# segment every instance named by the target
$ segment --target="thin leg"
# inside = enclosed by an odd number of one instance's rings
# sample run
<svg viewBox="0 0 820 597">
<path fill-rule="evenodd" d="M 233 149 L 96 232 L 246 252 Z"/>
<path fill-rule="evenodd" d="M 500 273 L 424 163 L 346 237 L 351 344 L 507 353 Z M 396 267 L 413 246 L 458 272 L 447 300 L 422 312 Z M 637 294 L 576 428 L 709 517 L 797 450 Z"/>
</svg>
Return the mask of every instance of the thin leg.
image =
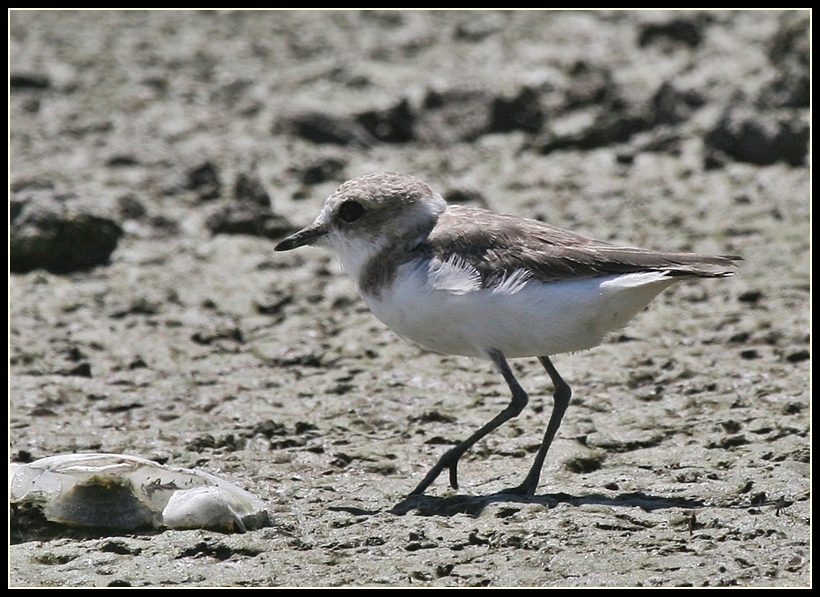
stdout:
<svg viewBox="0 0 820 597">
<path fill-rule="evenodd" d="M 522 484 L 517 487 L 502 492 L 530 496 L 534 495 L 539 483 L 540 476 L 544 461 L 550 446 L 560 426 L 564 414 L 569 404 L 571 396 L 571 388 L 561 377 L 547 356 L 539 357 L 539 359 L 551 378 L 554 386 L 554 405 L 543 441 L 530 470 Z"/>
<path fill-rule="evenodd" d="M 445 453 L 422 481 L 409 495 L 421 495 L 427 488 L 441 473 L 445 469 L 449 469 L 449 476 L 450 484 L 454 489 L 458 489 L 457 476 L 457 465 L 461 456 L 476 443 L 508 420 L 519 415 L 528 402 L 527 394 L 516 380 L 502 353 L 492 349 L 488 355 L 499 369 L 507 383 L 512 393 L 511 403 L 500 413 L 468 438 Z"/>
</svg>

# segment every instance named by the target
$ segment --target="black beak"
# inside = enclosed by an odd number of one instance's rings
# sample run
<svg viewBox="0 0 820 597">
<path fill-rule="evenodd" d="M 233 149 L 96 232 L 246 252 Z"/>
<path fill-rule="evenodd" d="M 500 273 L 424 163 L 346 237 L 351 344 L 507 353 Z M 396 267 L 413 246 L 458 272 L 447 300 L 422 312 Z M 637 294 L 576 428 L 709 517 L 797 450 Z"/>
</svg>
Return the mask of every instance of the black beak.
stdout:
<svg viewBox="0 0 820 597">
<path fill-rule="evenodd" d="M 312 244 L 314 240 L 326 234 L 327 230 L 321 226 L 314 223 L 307 227 L 285 238 L 274 247 L 274 251 L 285 251 L 297 248 L 301 246 Z"/>
</svg>

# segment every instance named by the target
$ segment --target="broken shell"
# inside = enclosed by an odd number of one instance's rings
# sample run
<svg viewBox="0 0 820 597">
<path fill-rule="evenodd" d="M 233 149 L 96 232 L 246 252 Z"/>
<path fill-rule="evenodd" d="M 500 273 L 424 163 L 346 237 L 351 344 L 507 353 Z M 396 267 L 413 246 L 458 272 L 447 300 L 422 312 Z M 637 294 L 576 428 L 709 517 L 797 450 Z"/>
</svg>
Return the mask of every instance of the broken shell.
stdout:
<svg viewBox="0 0 820 597">
<path fill-rule="evenodd" d="M 148 526 L 179 529 L 212 528 L 244 532 L 269 524 L 268 512 L 262 500 L 233 484 L 202 471 L 166 466 L 140 457 L 116 454 L 66 454 L 44 458 L 28 464 L 11 463 L 10 468 L 10 502 L 30 504 L 41 509 L 48 520 L 70 525 L 132 529 Z"/>
</svg>

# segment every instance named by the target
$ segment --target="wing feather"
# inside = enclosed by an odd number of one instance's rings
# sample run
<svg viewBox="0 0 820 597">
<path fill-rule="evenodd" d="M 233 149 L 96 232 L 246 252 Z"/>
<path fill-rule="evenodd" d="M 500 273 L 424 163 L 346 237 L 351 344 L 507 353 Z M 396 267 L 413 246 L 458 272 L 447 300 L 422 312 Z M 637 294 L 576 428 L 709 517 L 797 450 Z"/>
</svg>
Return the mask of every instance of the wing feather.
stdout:
<svg viewBox="0 0 820 597">
<path fill-rule="evenodd" d="M 672 276 L 711 277 L 725 277 L 733 275 L 734 271 L 723 269 L 709 269 L 733 267 L 740 256 L 714 256 L 691 253 L 654 251 L 640 248 L 624 247 L 588 238 L 573 232 L 534 220 L 496 213 L 477 208 L 464 206 L 449 206 L 441 215 L 427 239 L 413 249 L 416 254 L 420 252 L 446 260 L 454 254 L 481 274 L 482 287 L 494 287 L 523 269 L 529 276 L 544 282 L 575 278 L 586 278 L 617 274 L 652 271 L 663 271 Z"/>
</svg>

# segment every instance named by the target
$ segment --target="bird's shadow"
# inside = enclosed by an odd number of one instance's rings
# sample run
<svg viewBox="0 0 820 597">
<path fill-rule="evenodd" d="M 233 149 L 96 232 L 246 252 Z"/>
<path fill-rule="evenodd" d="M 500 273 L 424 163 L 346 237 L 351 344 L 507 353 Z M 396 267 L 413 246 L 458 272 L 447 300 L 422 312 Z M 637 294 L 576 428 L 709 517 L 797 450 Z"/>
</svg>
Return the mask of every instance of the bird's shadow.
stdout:
<svg viewBox="0 0 820 597">
<path fill-rule="evenodd" d="M 531 496 L 523 496 L 509 493 L 500 492 L 481 496 L 459 495 L 443 497 L 421 495 L 409 496 L 386 511 L 401 516 L 413 511 L 422 516 L 440 516 L 449 517 L 458 514 L 466 514 L 477 518 L 488 505 L 496 503 L 538 504 L 551 508 L 563 503 L 579 506 L 587 504 L 604 505 L 616 507 L 640 508 L 646 511 L 673 508 L 695 509 L 706 505 L 702 500 L 658 497 L 639 492 L 618 494 L 614 496 L 595 494 L 576 496 L 564 493 L 546 494 Z M 382 510 L 369 510 L 353 507 L 337 506 L 330 508 L 335 511 L 342 511 L 357 515 L 370 515 L 380 513 Z"/>
<path fill-rule="evenodd" d="M 465 514 L 478 518 L 488 505 L 496 503 L 519 504 L 539 504 L 548 508 L 553 508 L 560 504 L 569 504 L 576 507 L 590 504 L 624 508 L 639 508 L 648 512 L 665 509 L 677 509 L 696 510 L 707 506 L 706 502 L 699 499 L 671 498 L 649 495 L 642 492 L 623 493 L 612 496 L 593 494 L 578 496 L 562 493 L 523 496 L 507 492 L 499 492 L 481 496 L 459 495 L 444 497 L 421 495 L 409 496 L 386 511 L 395 515 L 402 516 L 412 511 L 421 516 L 432 516 L 451 517 L 458 514 Z M 795 502 L 782 497 L 776 500 L 752 501 L 747 503 L 715 504 L 710 501 L 708 505 L 736 509 L 748 509 L 766 507 L 773 507 L 777 516 L 783 510 Z M 344 512 L 359 516 L 376 515 L 385 510 L 371 510 L 350 506 L 331 506 L 330 510 Z"/>
<path fill-rule="evenodd" d="M 414 509 L 421 516 L 451 516 L 462 513 L 478 517 L 487 505 L 498 503 L 540 504 L 550 509 L 562 503 L 578 506 L 589 504 L 629 507 L 636 507 L 649 511 L 666 508 L 696 508 L 705 505 L 701 500 L 671 499 L 647 495 L 640 492 L 607 496 L 600 494 L 577 496 L 561 493 L 527 496 L 500 492 L 481 496 L 457 495 L 443 498 L 431 496 L 411 496 L 401 501 L 388 511 L 394 514 L 403 515 Z"/>
</svg>

